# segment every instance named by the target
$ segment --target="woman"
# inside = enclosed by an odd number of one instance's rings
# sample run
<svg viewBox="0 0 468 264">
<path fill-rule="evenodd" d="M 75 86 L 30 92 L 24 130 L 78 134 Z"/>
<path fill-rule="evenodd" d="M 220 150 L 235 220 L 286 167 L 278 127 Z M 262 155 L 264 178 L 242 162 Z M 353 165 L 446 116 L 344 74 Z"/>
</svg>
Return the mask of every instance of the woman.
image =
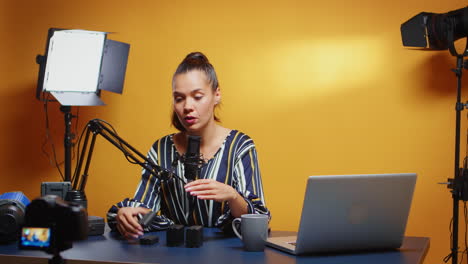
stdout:
<svg viewBox="0 0 468 264">
<path fill-rule="evenodd" d="M 173 77 L 172 85 L 173 97 L 173 109 L 172 124 L 181 132 L 166 136 L 156 141 L 149 152 L 148 157 L 163 168 L 173 171 L 185 181 L 183 155 L 187 149 L 187 136 L 194 135 L 201 137 L 200 152 L 204 160 L 199 178 L 186 184 L 176 179 L 162 182 L 143 169 L 141 181 L 133 199 L 127 199 L 113 206 L 109 211 L 107 216 L 110 227 L 119 231 L 124 237 L 131 239 L 143 235 L 143 228 L 138 222 L 138 217 L 147 213 L 151 210 L 156 211 L 157 215 L 150 225 L 144 231 L 161 230 L 173 224 L 194 225 L 202 225 L 206 227 L 217 227 L 230 232 L 230 224 L 233 218 L 249 213 L 270 214 L 265 205 L 256 149 L 252 139 L 241 132 L 222 127 L 214 110 L 220 103 L 221 95 L 215 70 L 206 57 L 199 51 L 187 55 L 178 67 Z"/>
</svg>

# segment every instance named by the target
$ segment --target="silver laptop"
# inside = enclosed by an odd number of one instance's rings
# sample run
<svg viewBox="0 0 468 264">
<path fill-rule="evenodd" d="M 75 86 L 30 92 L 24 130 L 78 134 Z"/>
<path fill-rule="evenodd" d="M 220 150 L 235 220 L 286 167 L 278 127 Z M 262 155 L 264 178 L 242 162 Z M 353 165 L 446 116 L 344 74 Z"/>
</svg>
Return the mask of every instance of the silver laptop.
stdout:
<svg viewBox="0 0 468 264">
<path fill-rule="evenodd" d="M 340 252 L 366 250 L 385 249 L 395 249 L 401 247 L 412 200 L 416 179 L 416 173 L 401 174 L 347 175 L 321 176 L 312 176 L 308 178 L 299 228 L 297 236 L 283 237 L 268 237 L 267 245 L 296 255 L 312 253 Z"/>
</svg>

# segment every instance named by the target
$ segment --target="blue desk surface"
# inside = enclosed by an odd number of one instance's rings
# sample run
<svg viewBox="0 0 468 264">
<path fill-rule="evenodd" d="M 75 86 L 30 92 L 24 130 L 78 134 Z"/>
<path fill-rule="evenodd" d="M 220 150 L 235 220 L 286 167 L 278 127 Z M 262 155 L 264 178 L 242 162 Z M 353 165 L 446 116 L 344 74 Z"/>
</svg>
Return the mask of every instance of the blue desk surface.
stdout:
<svg viewBox="0 0 468 264">
<path fill-rule="evenodd" d="M 113 262 L 128 263 L 213 263 L 280 263 L 311 264 L 318 263 L 322 264 L 345 263 L 413 264 L 422 263 L 429 246 L 429 238 L 423 237 L 405 237 L 403 245 L 399 250 L 355 253 L 300 256 L 295 256 L 267 247 L 264 252 L 247 252 L 243 250 L 242 243 L 237 237 L 224 237 L 218 229 L 204 228 L 204 243 L 201 248 L 171 247 L 166 247 L 166 232 L 156 232 L 152 234 L 159 236 L 159 243 L 152 245 L 143 245 L 127 242 L 114 234 L 107 231 L 103 236 L 91 236 L 85 241 L 74 242 L 73 248 L 60 253 L 69 263 L 89 263 L 104 262 L 109 263 Z M 0 245 L 0 263 L 7 263 L 11 261 L 25 263 L 38 263 L 38 257 L 44 261 L 52 256 L 41 251 L 29 250 L 19 250 L 16 243 L 5 245 Z M 287 232 L 273 231 L 271 235 L 276 236 Z"/>
</svg>

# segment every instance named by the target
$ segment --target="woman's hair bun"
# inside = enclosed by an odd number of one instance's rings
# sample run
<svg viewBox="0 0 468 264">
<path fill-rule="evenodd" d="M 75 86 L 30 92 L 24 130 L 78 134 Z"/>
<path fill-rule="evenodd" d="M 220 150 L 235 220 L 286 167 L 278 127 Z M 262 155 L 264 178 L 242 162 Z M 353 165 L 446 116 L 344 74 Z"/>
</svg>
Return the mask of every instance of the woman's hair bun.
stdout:
<svg viewBox="0 0 468 264">
<path fill-rule="evenodd" d="M 208 59 L 203 53 L 199 52 L 194 52 L 190 53 L 185 57 L 184 62 L 186 62 L 196 64 L 205 64 L 209 63 L 209 61 Z"/>
</svg>

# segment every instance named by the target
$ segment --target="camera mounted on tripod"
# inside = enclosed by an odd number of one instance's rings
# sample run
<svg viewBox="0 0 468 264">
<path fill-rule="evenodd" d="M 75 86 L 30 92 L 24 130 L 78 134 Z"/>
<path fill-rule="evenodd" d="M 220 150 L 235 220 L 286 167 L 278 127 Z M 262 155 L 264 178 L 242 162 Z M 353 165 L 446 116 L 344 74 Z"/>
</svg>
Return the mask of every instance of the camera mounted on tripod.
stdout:
<svg viewBox="0 0 468 264">
<path fill-rule="evenodd" d="M 73 241 L 84 240 L 88 237 L 88 222 L 86 210 L 79 204 L 63 201 L 60 197 L 53 195 L 46 195 L 32 201 L 26 208 L 24 224 L 19 242 L 19 247 L 25 249 L 42 250 L 49 254 L 53 254 L 55 258 L 59 253 L 72 247 Z"/>
</svg>

